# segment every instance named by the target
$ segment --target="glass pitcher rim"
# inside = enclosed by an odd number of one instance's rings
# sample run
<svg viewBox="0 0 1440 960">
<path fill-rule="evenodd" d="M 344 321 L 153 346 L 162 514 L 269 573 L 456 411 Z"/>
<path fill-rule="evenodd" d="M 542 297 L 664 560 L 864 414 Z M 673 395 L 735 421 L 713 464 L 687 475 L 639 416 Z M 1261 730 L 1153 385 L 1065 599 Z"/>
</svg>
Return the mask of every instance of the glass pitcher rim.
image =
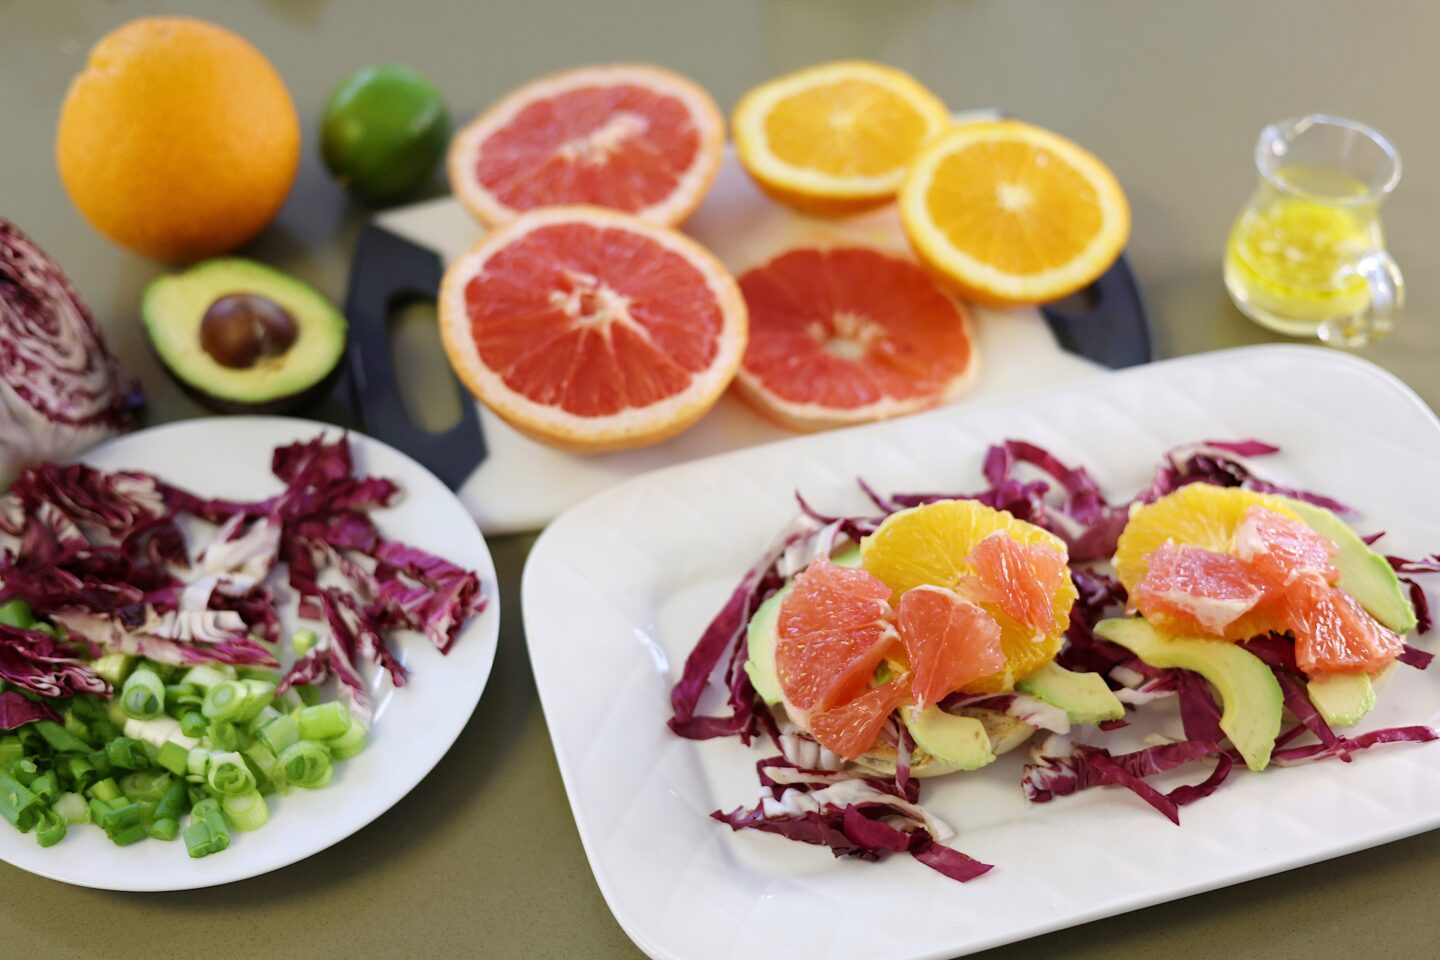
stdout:
<svg viewBox="0 0 1440 960">
<path fill-rule="evenodd" d="M 1365 123 L 1336 115 L 1320 113 L 1314 113 L 1284 119 L 1267 124 L 1261 131 L 1255 147 L 1255 163 L 1263 179 L 1282 192 L 1332 206 L 1360 206 L 1376 203 L 1394 190 L 1401 177 L 1401 158 L 1392 141 L 1377 129 Z M 1369 139 L 1379 147 L 1391 163 L 1390 176 L 1380 185 L 1350 198 L 1313 194 L 1276 178 L 1275 153 L 1266 147 L 1276 139 L 1286 139 L 1298 132 L 1303 125 L 1307 126 L 1325 124 L 1347 129 Z"/>
</svg>

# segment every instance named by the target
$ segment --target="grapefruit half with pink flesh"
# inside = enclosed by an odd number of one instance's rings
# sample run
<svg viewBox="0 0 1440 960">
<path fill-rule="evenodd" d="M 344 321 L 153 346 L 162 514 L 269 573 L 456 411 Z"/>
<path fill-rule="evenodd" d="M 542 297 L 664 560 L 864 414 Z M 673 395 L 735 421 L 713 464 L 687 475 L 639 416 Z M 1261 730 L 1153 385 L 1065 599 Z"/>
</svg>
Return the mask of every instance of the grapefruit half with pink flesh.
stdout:
<svg viewBox="0 0 1440 960">
<path fill-rule="evenodd" d="M 493 226 L 508 222 L 527 210 L 556 205 L 597 205 L 619 210 L 662 225 L 678 225 L 700 204 L 716 177 L 724 154 L 724 120 L 712 98 L 691 80 L 663 68 L 638 63 L 584 67 L 539 79 L 507 95 L 454 136 L 447 161 L 452 190 L 481 222 Z"/>
<path fill-rule="evenodd" d="M 747 327 L 744 303 L 731 276 L 713 256 L 681 233 L 596 207 L 556 207 L 533 212 L 488 235 L 446 271 L 438 301 L 442 339 L 450 363 L 473 394 L 517 429 L 546 442 L 578 450 L 612 450 L 654 443 L 684 430 L 713 406 L 735 374 L 744 348 Z"/>
<path fill-rule="evenodd" d="M 818 429 L 893 417 L 935 406 L 961 393 L 975 375 L 976 355 L 967 310 L 912 261 L 866 247 L 806 247 L 790 250 L 742 274 L 739 279 L 751 321 L 750 338 L 737 384 L 742 395 L 768 417 L 795 429 Z"/>
</svg>

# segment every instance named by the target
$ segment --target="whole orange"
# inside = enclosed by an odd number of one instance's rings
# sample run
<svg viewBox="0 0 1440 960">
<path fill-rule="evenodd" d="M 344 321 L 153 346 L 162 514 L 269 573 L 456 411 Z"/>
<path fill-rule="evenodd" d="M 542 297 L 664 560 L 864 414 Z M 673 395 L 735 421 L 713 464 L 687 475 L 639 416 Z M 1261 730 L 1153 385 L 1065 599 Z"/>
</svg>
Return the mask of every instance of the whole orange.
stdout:
<svg viewBox="0 0 1440 960">
<path fill-rule="evenodd" d="M 261 52 L 238 34 L 204 21 L 179 17 L 136 19 L 102 38 L 91 50 L 85 70 L 73 79 L 61 110 L 56 141 L 58 172 L 75 206 L 98 231 L 135 252 L 168 261 L 191 261 L 230 251 L 257 235 L 279 211 L 293 183 L 299 161 L 300 127 L 294 104 L 279 74 Z"/>
</svg>

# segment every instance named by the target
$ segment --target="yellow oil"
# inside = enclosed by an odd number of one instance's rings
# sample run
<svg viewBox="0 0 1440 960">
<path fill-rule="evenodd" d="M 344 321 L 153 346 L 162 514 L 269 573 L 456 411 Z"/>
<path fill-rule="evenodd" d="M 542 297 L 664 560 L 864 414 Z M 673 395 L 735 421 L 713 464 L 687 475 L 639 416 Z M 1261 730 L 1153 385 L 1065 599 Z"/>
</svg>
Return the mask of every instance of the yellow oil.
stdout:
<svg viewBox="0 0 1440 960">
<path fill-rule="evenodd" d="M 1371 301 L 1368 284 L 1357 270 L 1357 261 L 1383 245 L 1373 204 L 1352 203 L 1369 192 L 1365 184 L 1341 172 L 1323 167 L 1292 165 L 1277 170 L 1274 177 L 1285 189 L 1267 183 L 1232 227 L 1225 258 L 1225 283 L 1245 311 L 1261 322 L 1289 333 L 1311 333 L 1320 323 L 1364 312 Z"/>
</svg>

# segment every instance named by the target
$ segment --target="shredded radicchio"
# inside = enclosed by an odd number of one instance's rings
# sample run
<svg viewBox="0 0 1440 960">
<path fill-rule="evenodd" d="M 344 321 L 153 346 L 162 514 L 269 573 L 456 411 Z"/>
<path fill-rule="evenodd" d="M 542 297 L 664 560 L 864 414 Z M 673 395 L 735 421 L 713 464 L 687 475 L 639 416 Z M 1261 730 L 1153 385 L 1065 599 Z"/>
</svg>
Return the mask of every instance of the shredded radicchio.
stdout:
<svg viewBox="0 0 1440 960">
<path fill-rule="evenodd" d="M 0 731 L 12 730 L 25 724 L 40 720 L 60 721 L 60 717 L 49 704 L 41 700 L 31 700 L 15 690 L 0 691 Z"/>
<path fill-rule="evenodd" d="M 217 663 L 277 667 L 273 648 L 282 633 L 275 598 L 265 580 L 280 562 L 288 564 L 288 583 L 300 596 L 301 614 L 324 624 L 319 643 L 284 676 L 281 688 L 335 679 L 361 719 L 370 716 L 368 697 L 356 664 L 369 659 L 388 671 L 397 687 L 405 682 L 405 670 L 388 646 L 386 635 L 399 629 L 421 631 L 443 652 L 448 652 L 465 622 L 487 604 L 477 575 L 436 556 L 380 536 L 368 512 L 394 503 L 400 489 L 388 479 L 355 476 L 348 439 L 327 442 L 323 436 L 276 449 L 271 467 L 287 488 L 277 496 L 251 503 L 205 499 L 138 472 L 106 472 L 80 464 L 43 463 L 26 471 L 0 501 L 0 530 L 11 542 L 0 562 L 0 600 L 19 597 L 66 629 L 65 641 L 37 632 L 0 628 L 0 678 L 46 697 L 108 692 L 108 687 L 84 662 L 106 653 L 128 653 L 171 664 Z M 219 525 L 198 556 L 191 558 L 182 527 L 198 519 Z"/>
<path fill-rule="evenodd" d="M 918 805 L 919 782 L 911 775 L 911 743 L 902 724 L 887 723 L 886 742 L 896 748 L 896 776 L 884 782 L 847 769 L 808 736 L 780 730 L 745 672 L 747 626 L 756 609 L 812 558 L 827 556 L 843 542 L 857 543 L 898 510 L 947 499 L 973 499 L 1049 530 L 1066 542 L 1078 595 L 1057 662 L 1069 670 L 1102 674 L 1131 707 L 1159 698 L 1176 697 L 1185 739 L 1118 755 L 1086 743 L 1038 755 L 1021 783 L 1028 798 L 1039 803 L 1097 786 L 1124 786 L 1178 824 L 1180 807 L 1210 795 L 1223 784 L 1240 758 L 1235 749 L 1222 747 L 1221 712 L 1205 680 L 1190 671 L 1149 667 L 1124 648 L 1094 635 L 1095 624 L 1124 612 L 1127 597 L 1120 583 L 1100 570 L 1078 565 L 1110 559 L 1134 505 L 1150 503 L 1187 484 L 1202 483 L 1289 496 L 1348 515 L 1352 508 L 1332 498 L 1267 481 L 1242 460 L 1275 454 L 1280 448 L 1257 440 L 1209 440 L 1168 451 L 1148 485 L 1129 500 L 1112 503 L 1084 467 L 1071 467 L 1038 445 L 1012 439 L 990 447 L 982 465 L 986 486 L 977 492 L 881 493 L 860 477 L 856 482 L 878 513 L 854 517 L 823 512 L 796 492 L 800 516 L 743 578 L 698 641 L 672 691 L 671 730 L 692 740 L 737 735 L 747 744 L 764 732 L 781 748 L 783 756 L 760 762 L 761 803 L 711 815 L 736 830 L 753 829 L 828 847 L 838 855 L 874 860 L 886 852 L 905 852 L 954 879 L 969 880 L 991 869 L 941 843 L 949 837 Z M 1272 635 L 1253 638 L 1245 646 L 1293 684 L 1285 696 L 1299 722 L 1278 737 L 1273 757 L 1278 765 L 1339 757 L 1382 743 L 1435 739 L 1437 733 L 1425 726 L 1390 728 L 1347 738 L 1332 733 L 1298 684 L 1293 641 Z M 942 708 L 982 707 L 1006 712 L 1062 740 L 1069 723 L 1030 697 L 1009 695 L 947 698 Z M 1204 759 L 1214 764 L 1205 779 L 1161 793 L 1146 779 Z M 1416 560 L 1388 557 L 1398 574 L 1440 574 L 1440 553 Z M 1431 629 L 1426 593 L 1410 575 L 1405 577 L 1421 634 Z M 715 677 L 724 688 L 725 712 L 702 714 L 700 704 Z M 1407 644 L 1400 660 L 1423 670 L 1434 656 Z M 1099 725 L 1105 733 L 1128 726 L 1124 719 Z"/>
</svg>

